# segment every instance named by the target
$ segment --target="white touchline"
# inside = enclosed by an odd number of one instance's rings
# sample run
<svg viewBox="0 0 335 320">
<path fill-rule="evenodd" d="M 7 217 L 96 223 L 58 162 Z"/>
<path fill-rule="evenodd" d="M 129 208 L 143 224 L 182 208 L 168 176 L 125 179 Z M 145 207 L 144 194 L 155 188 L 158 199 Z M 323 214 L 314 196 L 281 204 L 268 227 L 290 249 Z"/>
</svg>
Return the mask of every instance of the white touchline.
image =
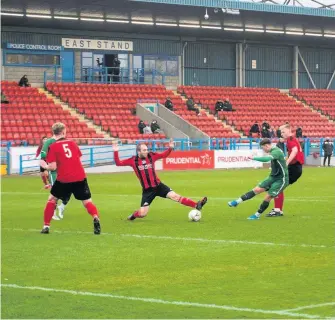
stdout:
<svg viewBox="0 0 335 320">
<path fill-rule="evenodd" d="M 284 311 L 296 311 L 306 309 L 311 309 L 318 308 L 326 306 L 332 306 L 334 305 L 335 307 L 335 302 L 330 302 L 326 303 L 312 305 L 304 306 L 291 309 L 283 310 Z"/>
<path fill-rule="evenodd" d="M 322 196 L 318 197 L 310 197 L 288 198 L 290 197 L 285 198 L 285 201 L 304 202 L 333 202 L 334 197 L 328 196 Z M 142 196 L 139 194 L 125 194 L 97 193 L 93 193 L 93 196 L 115 197 L 136 197 L 138 198 Z M 48 193 L 38 192 L 31 192 L 33 193 L 25 192 L 1 192 L 1 194 L 10 195 L 43 195 L 47 197 Z M 236 194 L 235 196 L 227 197 L 228 196 L 222 197 L 214 197 L 208 196 L 209 200 L 223 200 L 221 201 L 230 200 L 236 198 Z M 190 198 L 200 198 L 203 196 L 196 196 L 192 195 L 194 196 L 187 196 Z M 250 200 L 253 201 L 257 200 L 257 198 L 254 198 Z"/>
<path fill-rule="evenodd" d="M 60 289 L 41 287 L 35 286 L 22 286 L 14 284 L 1 284 L 2 287 L 18 289 L 35 290 L 58 293 L 64 293 L 74 295 L 90 296 L 99 297 L 118 299 L 135 301 L 139 301 L 149 303 L 164 304 L 169 305 L 186 306 L 203 308 L 207 308 L 236 311 L 267 314 L 275 314 L 279 315 L 295 317 L 311 319 L 316 319 L 325 318 L 320 316 L 307 314 L 294 313 L 286 311 L 278 310 L 268 310 L 236 307 L 232 306 L 212 304 L 200 303 L 189 302 L 181 301 L 171 301 L 154 298 L 147 298 L 117 295 L 106 293 L 91 292 L 79 291 Z"/>
<path fill-rule="evenodd" d="M 164 236 L 150 235 L 128 234 L 121 234 L 104 232 L 100 235 L 109 236 L 134 237 L 135 238 L 164 240 L 183 241 L 190 241 L 210 243 L 231 244 L 239 244 L 256 245 L 277 246 L 288 247 L 321 248 L 334 248 L 334 246 L 319 245 L 307 244 L 292 244 L 282 243 L 264 242 L 237 240 L 214 239 L 198 238 L 180 237 Z M 84 231 L 76 231 L 56 230 L 52 230 L 51 232 L 63 234 L 92 234 L 92 232 Z M 2 230 L 14 231 L 29 232 L 39 232 L 39 229 L 33 229 L 11 228 L 2 228 Z"/>
</svg>

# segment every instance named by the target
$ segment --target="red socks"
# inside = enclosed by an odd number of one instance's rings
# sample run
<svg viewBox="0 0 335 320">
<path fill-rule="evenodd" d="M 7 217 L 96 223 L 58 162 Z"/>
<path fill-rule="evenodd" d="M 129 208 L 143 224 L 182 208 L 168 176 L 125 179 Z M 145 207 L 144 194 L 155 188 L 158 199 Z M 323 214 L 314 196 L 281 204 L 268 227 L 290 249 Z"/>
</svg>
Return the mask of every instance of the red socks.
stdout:
<svg viewBox="0 0 335 320">
<path fill-rule="evenodd" d="M 56 207 L 56 203 L 52 201 L 48 201 L 44 210 L 44 224 L 45 226 L 49 226 L 50 224 L 50 222 L 54 213 L 54 211 Z"/>
<path fill-rule="evenodd" d="M 284 195 L 282 191 L 276 198 L 274 198 L 275 209 L 280 209 L 282 212 L 283 208 L 284 200 Z"/>
<path fill-rule="evenodd" d="M 194 208 L 196 207 L 197 203 L 192 200 L 188 198 L 181 197 L 179 201 L 182 205 L 187 206 Z"/>
<path fill-rule="evenodd" d="M 48 178 L 45 176 L 40 177 L 42 178 L 44 185 L 50 184 L 48 182 Z"/>
<path fill-rule="evenodd" d="M 93 218 L 98 217 L 99 217 L 97 208 L 96 207 L 92 202 L 87 202 L 85 206 L 87 211 Z"/>
</svg>

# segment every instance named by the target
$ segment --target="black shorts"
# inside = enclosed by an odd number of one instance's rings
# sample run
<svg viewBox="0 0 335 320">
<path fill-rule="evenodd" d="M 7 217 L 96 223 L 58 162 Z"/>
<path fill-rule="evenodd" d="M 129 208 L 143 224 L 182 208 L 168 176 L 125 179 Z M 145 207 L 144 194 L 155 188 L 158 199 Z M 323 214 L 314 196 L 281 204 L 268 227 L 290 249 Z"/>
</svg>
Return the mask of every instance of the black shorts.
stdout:
<svg viewBox="0 0 335 320">
<path fill-rule="evenodd" d="M 302 174 L 302 166 L 298 161 L 297 163 L 289 165 L 288 164 L 289 179 L 289 183 L 290 185 L 294 183 L 299 179 Z"/>
<path fill-rule="evenodd" d="M 172 191 L 173 190 L 161 182 L 157 187 L 143 190 L 141 203 L 141 207 L 149 206 L 155 198 L 157 196 L 162 198 L 166 198 L 168 193 Z"/>
<path fill-rule="evenodd" d="M 70 198 L 72 194 L 73 194 L 76 199 L 82 201 L 87 200 L 91 198 L 91 194 L 87 181 L 86 177 L 84 180 L 76 182 L 67 183 L 63 183 L 56 180 L 51 189 L 51 194 L 55 197 L 59 199 L 65 200 Z"/>
<path fill-rule="evenodd" d="M 43 173 L 45 171 L 47 170 L 45 169 L 44 168 L 40 166 L 40 172 Z"/>
</svg>

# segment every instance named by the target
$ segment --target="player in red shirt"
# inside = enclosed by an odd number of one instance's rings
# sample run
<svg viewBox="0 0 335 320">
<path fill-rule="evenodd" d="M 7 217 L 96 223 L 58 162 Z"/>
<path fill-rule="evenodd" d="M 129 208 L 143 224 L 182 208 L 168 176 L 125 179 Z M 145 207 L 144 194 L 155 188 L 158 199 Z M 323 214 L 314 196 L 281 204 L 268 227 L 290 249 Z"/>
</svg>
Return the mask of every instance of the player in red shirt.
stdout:
<svg viewBox="0 0 335 320">
<path fill-rule="evenodd" d="M 48 180 L 48 171 L 40 167 L 40 175 L 42 180 L 44 184 L 44 188 L 47 189 L 49 189 L 51 186 Z M 41 139 L 40 143 L 36 152 L 36 156 L 34 157 L 38 158 L 42 150 L 43 146 L 43 145 L 47 139 L 46 135 L 45 137 L 44 135 Z"/>
<path fill-rule="evenodd" d="M 289 178 L 289 185 L 293 184 L 299 179 L 302 174 L 302 166 L 304 163 L 304 154 L 298 139 L 295 138 L 292 132 L 291 128 L 289 124 L 285 124 L 280 127 L 282 138 L 285 139 L 287 149 L 288 153 L 288 158 L 286 162 L 288 166 Z M 283 216 L 284 194 L 282 191 L 274 200 L 275 208 L 265 216 L 269 217 Z"/>
<path fill-rule="evenodd" d="M 40 160 L 41 167 L 47 170 L 57 170 L 57 178 L 51 189 L 49 198 L 44 211 L 44 226 L 41 233 L 49 234 L 50 222 L 54 213 L 58 199 L 69 198 L 73 194 L 76 199 L 81 201 L 88 212 L 93 218 L 94 234 L 100 234 L 101 230 L 99 217 L 97 208 L 93 203 L 91 199 L 91 193 L 87 181 L 85 172 L 80 159 L 82 154 L 77 144 L 73 141 L 66 139 L 66 129 L 64 123 L 55 123 L 52 127 L 52 129 L 56 142 L 50 145 L 46 160 Z"/>
<path fill-rule="evenodd" d="M 187 198 L 185 198 L 177 194 L 170 188 L 161 182 L 155 171 L 155 161 L 167 157 L 173 151 L 174 146 L 172 138 L 168 149 L 161 153 L 149 152 L 147 146 L 143 143 L 138 144 L 136 149 L 137 155 L 124 160 L 119 160 L 118 147 L 117 142 L 113 143 L 115 165 L 120 166 L 131 166 L 140 182 L 143 190 L 142 195 L 141 205 L 140 209 L 136 211 L 128 217 L 128 220 L 133 220 L 137 218 L 144 218 L 148 213 L 150 205 L 157 195 L 158 196 L 164 198 L 168 198 L 181 204 L 187 206 L 201 210 L 207 201 L 207 197 L 205 197 L 201 200 L 197 202 Z"/>
</svg>

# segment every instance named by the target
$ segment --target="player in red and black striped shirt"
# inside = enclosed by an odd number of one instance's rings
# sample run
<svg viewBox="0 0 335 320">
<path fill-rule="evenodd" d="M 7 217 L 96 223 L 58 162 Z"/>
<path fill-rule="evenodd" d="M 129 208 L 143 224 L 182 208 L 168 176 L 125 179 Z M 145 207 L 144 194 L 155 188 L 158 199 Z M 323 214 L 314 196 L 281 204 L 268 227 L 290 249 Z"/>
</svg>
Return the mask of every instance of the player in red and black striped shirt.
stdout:
<svg viewBox="0 0 335 320">
<path fill-rule="evenodd" d="M 291 128 L 289 124 L 285 124 L 280 127 L 281 135 L 284 140 L 285 140 L 288 153 L 288 157 L 286 163 L 288 167 L 289 177 L 289 185 L 294 183 L 301 177 L 302 173 L 302 167 L 304 163 L 304 154 L 302 150 L 301 146 L 297 138 L 293 136 Z M 272 217 L 283 216 L 284 194 L 282 191 L 278 196 L 274 199 L 275 207 L 271 212 L 266 215 L 268 217 Z"/>
<path fill-rule="evenodd" d="M 124 160 L 119 160 L 118 147 L 117 142 L 113 143 L 115 165 L 120 166 L 131 166 L 140 182 L 143 189 L 140 209 L 136 211 L 128 217 L 128 220 L 132 220 L 145 217 L 148 213 L 150 205 L 157 195 L 158 196 L 164 198 L 168 198 L 181 204 L 187 206 L 201 210 L 207 201 L 207 197 L 205 197 L 201 200 L 197 202 L 181 196 L 177 194 L 171 189 L 160 181 L 155 171 L 155 161 L 167 157 L 172 152 L 174 145 L 172 138 L 168 149 L 161 153 L 149 152 L 146 144 L 142 143 L 137 145 L 137 155 Z"/>
</svg>

